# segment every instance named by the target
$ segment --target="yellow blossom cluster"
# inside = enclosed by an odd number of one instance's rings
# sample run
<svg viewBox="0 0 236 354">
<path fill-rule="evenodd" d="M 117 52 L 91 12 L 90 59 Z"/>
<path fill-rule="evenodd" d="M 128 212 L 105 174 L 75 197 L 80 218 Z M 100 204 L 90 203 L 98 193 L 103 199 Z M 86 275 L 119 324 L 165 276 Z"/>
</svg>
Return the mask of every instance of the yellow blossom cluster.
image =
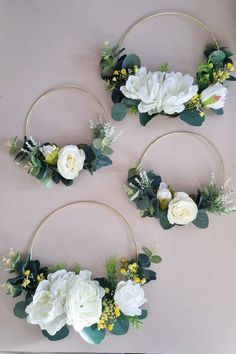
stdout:
<svg viewBox="0 0 236 354">
<path fill-rule="evenodd" d="M 120 316 L 120 309 L 115 305 L 114 300 L 110 299 L 104 299 L 103 302 L 102 300 L 103 310 L 100 318 L 97 324 L 98 331 L 99 330 L 103 330 L 108 329 L 106 330 L 112 331 L 114 324 L 115 319 Z M 106 293 L 108 293 L 106 289 L 105 288 Z"/>
<path fill-rule="evenodd" d="M 25 275 L 24 279 L 22 283 L 22 287 L 25 288 L 31 283 L 31 280 L 34 280 L 34 275 L 29 271 L 31 270 L 25 270 L 24 275 Z M 38 275 L 37 276 L 37 281 L 40 282 L 45 279 L 44 274 L 42 273 Z"/>
<path fill-rule="evenodd" d="M 132 74 L 136 74 L 138 71 L 139 70 L 138 66 L 135 65 L 133 68 L 134 69 L 127 69 L 123 68 L 120 70 L 114 70 L 113 75 L 112 81 L 115 81 L 113 82 L 119 81 L 123 79 L 127 79 L 128 75 Z"/>
<path fill-rule="evenodd" d="M 121 261 L 122 266 L 120 269 L 120 273 L 125 276 L 129 279 L 131 279 L 136 283 L 146 284 L 146 278 L 140 278 L 137 273 L 138 271 L 139 265 L 135 262 L 130 263 L 128 264 L 125 258 L 122 258 Z"/>
</svg>

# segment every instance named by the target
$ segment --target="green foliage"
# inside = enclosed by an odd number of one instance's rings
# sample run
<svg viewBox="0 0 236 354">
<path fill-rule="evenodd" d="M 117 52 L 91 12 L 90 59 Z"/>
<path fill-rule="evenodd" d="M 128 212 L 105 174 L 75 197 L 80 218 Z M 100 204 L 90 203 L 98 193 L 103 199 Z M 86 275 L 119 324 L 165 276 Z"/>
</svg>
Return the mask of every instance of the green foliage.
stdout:
<svg viewBox="0 0 236 354">
<path fill-rule="evenodd" d="M 81 336 L 87 343 L 92 344 L 96 344 L 96 345 L 100 344 L 105 337 L 105 331 L 103 330 L 98 330 L 96 325 L 94 325 L 90 327 L 85 327 L 79 332 Z"/>
<path fill-rule="evenodd" d="M 161 225 L 163 229 L 167 230 L 173 227 L 174 225 L 170 223 L 167 217 L 167 213 L 165 209 L 164 211 L 161 211 L 160 214 L 160 225 Z"/>
<path fill-rule="evenodd" d="M 42 334 L 48 339 L 51 341 L 56 341 L 66 338 L 69 334 L 69 330 L 67 326 L 66 325 L 63 327 L 54 335 L 53 336 L 49 334 L 46 330 L 42 330 Z"/>
<path fill-rule="evenodd" d="M 48 272 L 51 273 L 55 273 L 56 271 L 65 269 L 66 266 L 64 262 L 60 262 L 62 263 L 57 263 L 50 267 L 48 267 Z"/>
<path fill-rule="evenodd" d="M 117 103 L 113 105 L 112 108 L 111 114 L 112 118 L 116 120 L 116 121 L 120 121 L 124 119 L 127 113 L 127 108 L 125 104 L 121 103 Z"/>
<path fill-rule="evenodd" d="M 212 52 L 211 52 L 208 57 L 208 60 L 214 64 L 218 64 L 223 62 L 226 56 L 224 52 L 221 50 L 216 50 Z"/>
<path fill-rule="evenodd" d="M 22 145 L 18 140 L 17 135 L 15 138 L 10 141 L 10 154 L 13 155 L 19 153 L 21 146 Z"/>
<path fill-rule="evenodd" d="M 146 126 L 148 122 L 149 123 L 153 118 L 154 116 L 155 118 L 158 114 L 149 115 L 148 113 L 139 113 L 139 117 L 140 123 L 142 126 Z"/>
<path fill-rule="evenodd" d="M 32 298 L 30 298 L 24 301 L 18 302 L 15 306 L 13 311 L 15 316 L 19 318 L 23 319 L 27 317 L 27 313 L 25 311 L 26 307 L 32 302 Z"/>
<path fill-rule="evenodd" d="M 190 110 L 186 109 L 180 113 L 180 116 L 181 120 L 182 120 L 190 125 L 195 126 L 201 126 L 205 119 L 205 118 L 200 116 L 198 111 L 196 110 Z"/>
<path fill-rule="evenodd" d="M 117 278 L 118 266 L 118 262 L 116 257 L 111 258 L 111 259 L 106 261 L 105 266 L 108 280 L 114 288 L 117 284 Z"/>
<path fill-rule="evenodd" d="M 197 215 L 196 219 L 193 222 L 193 224 L 199 228 L 204 229 L 208 227 L 209 223 L 209 221 L 208 216 L 205 210 L 203 209 L 199 209 Z"/>
<path fill-rule="evenodd" d="M 81 268 L 79 264 L 78 263 L 74 265 L 72 271 L 76 273 L 74 274 L 79 274 L 81 270 Z"/>
<path fill-rule="evenodd" d="M 223 108 L 219 108 L 221 109 L 210 109 L 217 115 L 223 115 L 224 113 L 224 112 Z"/>
<path fill-rule="evenodd" d="M 136 67 L 140 68 L 141 64 L 140 58 L 135 54 L 131 54 L 127 55 L 124 59 L 124 60 L 122 64 L 122 68 L 129 69 L 133 69 L 134 66 L 138 66 Z"/>
<path fill-rule="evenodd" d="M 159 68 L 159 71 L 164 72 L 168 72 L 168 63 L 163 63 L 165 64 L 161 64 Z"/>
<path fill-rule="evenodd" d="M 116 320 L 114 323 L 113 329 L 112 329 L 111 333 L 115 335 L 123 335 L 127 333 L 129 329 L 129 321 L 128 317 L 123 314 L 121 314 Z"/>
</svg>

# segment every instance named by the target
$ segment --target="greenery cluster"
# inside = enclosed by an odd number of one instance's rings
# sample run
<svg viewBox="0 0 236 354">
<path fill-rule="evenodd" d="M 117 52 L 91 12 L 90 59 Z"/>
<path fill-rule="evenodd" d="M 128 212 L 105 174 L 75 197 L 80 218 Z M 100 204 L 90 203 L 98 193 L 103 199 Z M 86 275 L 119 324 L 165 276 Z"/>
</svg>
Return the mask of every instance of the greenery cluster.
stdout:
<svg viewBox="0 0 236 354">
<path fill-rule="evenodd" d="M 102 313 L 98 323 L 83 329 L 84 333 L 91 343 L 98 344 L 104 339 L 107 332 L 117 335 L 122 335 L 128 332 L 130 324 L 137 328 L 142 324 L 142 320 L 147 317 L 147 310 L 143 309 L 141 316 L 125 316 L 116 305 L 114 299 L 115 291 L 121 274 L 127 280 L 132 279 L 135 283 L 139 283 L 143 286 L 147 283 L 156 279 L 156 271 L 149 269 L 152 263 L 160 263 L 162 259 L 157 255 L 153 254 L 150 249 L 143 247 L 143 253 L 138 254 L 138 258 L 130 261 L 122 258 L 120 268 L 116 257 L 112 258 L 105 263 L 106 273 L 106 277 L 96 278 L 94 280 L 98 281 L 100 286 L 104 288 L 105 292 L 102 302 Z M 46 279 L 49 274 L 65 268 L 65 263 L 59 263 L 51 267 L 40 268 L 40 262 L 37 260 L 31 260 L 29 256 L 24 257 L 17 252 L 11 250 L 8 256 L 4 258 L 4 264 L 8 266 L 7 270 L 11 273 L 15 273 L 16 277 L 8 279 L 5 285 L 8 294 L 14 298 L 24 294 L 25 300 L 17 303 L 14 308 L 14 315 L 22 319 L 27 317 L 25 310 L 32 300 L 38 285 L 42 280 Z M 55 341 L 65 338 L 69 333 L 69 327 L 65 326 L 53 336 L 49 335 L 44 329 L 41 333 L 50 340 Z M 80 268 L 77 264 L 73 270 L 76 274 L 80 272 Z"/>
<path fill-rule="evenodd" d="M 39 144 L 31 137 L 25 137 L 23 141 L 18 141 L 17 137 L 11 141 L 10 148 L 10 154 L 14 155 L 14 160 L 24 165 L 30 174 L 35 177 L 47 187 L 49 188 L 58 183 L 61 182 L 66 186 L 71 186 L 75 180 L 64 178 L 59 172 L 57 166 L 57 159 L 60 151 L 60 147 L 54 144 L 49 143 Z M 86 156 L 83 168 L 88 171 L 91 175 L 100 168 L 111 165 L 113 160 L 109 157 L 113 152 L 111 145 L 117 138 L 119 135 L 115 136 L 115 129 L 108 123 L 102 121 L 100 118 L 97 122 L 90 122 L 90 127 L 93 131 L 94 137 L 92 144 L 77 144 L 78 148 L 83 150 Z M 56 146 L 56 149 L 46 159 L 41 150 L 46 145 Z"/>
<path fill-rule="evenodd" d="M 111 97 L 114 104 L 112 107 L 111 114 L 116 121 L 120 121 L 124 119 L 128 112 L 139 115 L 140 124 L 144 126 L 159 114 L 154 114 L 142 113 L 138 111 L 138 107 L 140 100 L 126 98 L 119 88 L 124 85 L 130 75 L 135 75 L 138 71 L 141 65 L 141 59 L 135 54 L 124 54 L 124 48 L 120 49 L 118 45 L 110 46 L 109 42 L 105 42 L 100 64 L 101 68 L 101 76 L 106 84 L 106 89 L 112 91 Z M 209 86 L 218 82 L 222 84 L 225 81 L 235 81 L 236 78 L 230 74 L 234 69 L 231 57 L 233 53 L 229 51 L 225 46 L 218 49 L 213 45 L 208 45 L 204 51 L 205 61 L 198 66 L 195 80 L 199 87 L 198 93 L 188 102 L 185 105 L 185 110 L 178 114 L 169 115 L 163 112 L 161 114 L 171 117 L 175 117 L 179 116 L 181 120 L 192 126 L 201 126 L 205 119 L 205 114 L 203 111 L 203 106 L 200 99 L 201 92 Z M 168 64 L 160 65 L 159 71 L 168 72 Z M 211 109 L 216 115 L 223 115 L 223 109 Z"/>
<path fill-rule="evenodd" d="M 166 202 L 162 203 L 157 199 L 157 194 L 161 181 L 161 177 L 157 175 L 152 171 L 145 172 L 134 168 L 129 170 L 127 184 L 125 186 L 125 190 L 130 200 L 135 202 L 140 216 L 143 217 L 153 217 L 159 219 L 161 227 L 166 230 L 172 228 L 174 225 L 170 223 L 167 217 L 168 207 L 170 200 L 163 200 Z M 198 208 L 197 218 L 192 223 L 199 228 L 207 228 L 209 223 L 207 212 L 220 215 L 223 214 L 227 214 L 236 211 L 236 207 L 228 205 L 232 202 L 229 198 L 232 192 L 227 192 L 225 188 L 227 183 L 221 186 L 217 186 L 215 182 L 214 175 L 210 182 L 200 190 L 198 191 L 196 195 L 190 195 L 190 196 L 196 204 Z M 174 190 L 169 187 L 173 199 L 174 197 Z"/>
</svg>

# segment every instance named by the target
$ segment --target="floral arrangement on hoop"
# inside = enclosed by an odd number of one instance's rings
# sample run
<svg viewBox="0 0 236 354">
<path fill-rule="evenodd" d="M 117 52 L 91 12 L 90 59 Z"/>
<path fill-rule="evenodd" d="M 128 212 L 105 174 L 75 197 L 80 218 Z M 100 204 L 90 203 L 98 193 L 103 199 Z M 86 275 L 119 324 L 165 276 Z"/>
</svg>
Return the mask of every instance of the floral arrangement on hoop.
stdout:
<svg viewBox="0 0 236 354">
<path fill-rule="evenodd" d="M 109 123 L 104 121 L 99 117 L 98 121 L 94 122 L 90 122 L 90 128 L 92 129 L 94 137 L 92 144 L 87 144 L 69 145 L 62 147 L 48 142 L 43 144 L 38 143 L 31 137 L 25 137 L 23 142 L 18 140 L 17 137 L 10 142 L 10 153 L 15 156 L 14 160 L 16 160 L 18 164 L 23 163 L 28 172 L 42 182 L 47 187 L 51 187 L 61 181 L 65 186 L 69 186 L 73 184 L 74 180 L 83 168 L 89 171 L 91 175 L 96 171 L 102 167 L 113 164 L 109 156 L 113 153 L 113 151 L 110 145 L 115 141 L 116 141 L 120 134 L 115 135 L 115 128 Z"/>
<path fill-rule="evenodd" d="M 143 217 L 153 217 L 159 219 L 161 227 L 166 230 L 171 228 L 176 225 L 184 225 L 192 223 L 196 226 L 203 229 L 208 227 L 209 223 L 208 213 L 212 213 L 217 215 L 228 214 L 236 211 L 236 206 L 231 205 L 230 195 L 234 192 L 226 190 L 229 180 L 220 186 L 217 185 L 213 173 L 209 183 L 199 190 L 196 195 L 189 195 L 185 192 L 176 192 L 164 182 L 162 181 L 161 177 L 157 175 L 152 171 L 147 172 L 139 169 L 134 168 L 129 170 L 128 177 L 128 184 L 124 186 L 126 192 L 130 200 L 135 202 L 140 216 Z"/>
<path fill-rule="evenodd" d="M 38 325 L 41 329 L 44 336 L 53 341 L 65 338 L 69 333 L 68 325 L 72 326 L 86 341 L 92 344 L 99 344 L 105 337 L 107 333 L 122 335 L 128 332 L 130 324 L 137 328 L 142 325 L 142 320 L 146 318 L 148 313 L 146 309 L 140 309 L 146 301 L 144 289 L 145 284 L 156 279 L 156 272 L 149 269 L 151 263 L 160 263 L 162 258 L 153 254 L 149 249 L 144 247 L 144 253 L 140 253 L 137 259 L 131 260 L 121 259 L 121 265 L 120 270 L 116 257 L 106 262 L 106 277 L 92 279 L 92 273 L 87 270 L 81 270 L 77 264 L 72 271 L 65 270 L 65 264 L 57 264 L 52 267 L 41 267 L 39 260 L 33 260 L 28 256 L 24 256 L 12 249 L 7 256 L 3 258 L 4 268 L 11 273 L 15 273 L 15 277 L 8 280 L 2 285 L 14 299 L 24 293 L 25 299 L 14 306 L 14 315 L 22 319 L 26 319 L 31 324 Z M 118 280 L 118 272 L 123 276 L 124 280 Z"/>
<path fill-rule="evenodd" d="M 151 120 L 159 114 L 165 115 L 173 118 L 178 116 L 185 122 L 193 126 L 201 126 L 205 119 L 205 115 L 204 111 L 210 110 L 218 115 L 222 115 L 228 89 L 224 84 L 227 81 L 235 81 L 236 78 L 230 74 L 234 69 L 233 62 L 231 58 L 233 54 L 225 46 L 218 49 L 213 45 L 209 45 L 204 52 L 206 60 L 199 65 L 196 72 L 195 79 L 188 74 L 183 74 L 179 72 L 169 72 L 167 64 L 161 65 L 159 71 L 151 72 L 141 65 L 141 59 L 135 54 L 122 54 L 125 49 L 120 49 L 119 45 L 110 46 L 109 42 L 105 42 L 105 46 L 102 53 L 101 64 L 101 76 L 106 84 L 106 89 L 112 91 L 111 97 L 114 104 L 112 108 L 111 116 L 118 121 L 123 120 L 128 112 L 139 114 L 140 124 L 144 126 Z"/>
</svg>

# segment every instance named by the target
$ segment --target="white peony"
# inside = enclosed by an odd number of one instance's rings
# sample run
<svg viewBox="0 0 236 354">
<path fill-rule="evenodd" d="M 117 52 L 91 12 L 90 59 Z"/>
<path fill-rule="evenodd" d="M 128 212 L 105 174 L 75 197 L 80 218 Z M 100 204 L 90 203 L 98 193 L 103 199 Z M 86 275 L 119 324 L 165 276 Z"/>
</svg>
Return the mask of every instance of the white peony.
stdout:
<svg viewBox="0 0 236 354">
<path fill-rule="evenodd" d="M 86 157 L 84 152 L 81 148 L 80 150 L 76 145 L 67 145 L 60 150 L 58 155 L 57 166 L 58 171 L 61 175 L 63 177 L 66 179 L 73 179 L 79 175 L 79 173 L 83 168 L 85 157 Z"/>
<path fill-rule="evenodd" d="M 216 84 L 210 86 L 201 92 L 200 97 L 202 103 L 204 107 L 208 108 L 217 109 L 223 108 L 226 98 L 227 92 L 228 94 L 228 89 L 221 84 L 220 83 L 216 83 Z"/>
<path fill-rule="evenodd" d="M 190 223 L 196 219 L 198 211 L 197 205 L 195 203 L 192 198 L 188 197 L 190 196 L 184 192 L 178 192 L 174 194 L 174 199 L 168 204 L 168 208 L 167 217 L 170 223 L 172 224 L 185 225 Z"/>
<path fill-rule="evenodd" d="M 49 334 L 53 336 L 58 331 L 66 324 L 67 318 L 64 307 L 66 299 L 67 289 L 68 280 L 76 275 L 72 272 L 68 272 L 65 270 L 59 270 L 58 272 L 52 273 L 48 275 L 47 279 L 40 282 L 33 297 L 33 301 L 27 306 L 25 311 L 28 315 L 27 320 L 30 323 L 39 325 L 42 330 L 46 330 Z"/>
<path fill-rule="evenodd" d="M 198 92 L 198 86 L 193 84 L 194 79 L 189 74 L 184 75 L 179 72 L 175 73 L 173 72 L 169 73 L 159 72 L 146 72 L 146 68 L 142 67 L 136 75 L 130 75 L 125 85 L 120 88 L 121 92 L 128 98 L 141 100 L 138 106 L 138 110 L 142 113 L 154 114 L 163 112 L 168 114 L 181 113 L 185 108 L 184 103 L 190 100 Z"/>
<path fill-rule="evenodd" d="M 168 200 L 172 198 L 172 195 L 166 184 L 167 183 L 161 182 L 158 189 L 157 194 L 157 198 L 158 200 L 162 200 L 164 199 Z"/>
<path fill-rule="evenodd" d="M 85 327 L 88 327 L 98 322 L 102 312 L 102 298 L 105 294 L 104 288 L 100 287 L 98 282 L 91 279 L 91 272 L 87 270 L 83 270 L 70 281 L 68 285 L 68 291 L 66 303 L 65 307 L 67 314 L 67 323 L 73 326 L 74 329 L 79 332 Z"/>
<path fill-rule="evenodd" d="M 140 284 L 135 283 L 130 280 L 126 281 L 120 281 L 117 286 L 114 297 L 115 303 L 120 309 L 124 315 L 129 316 L 141 315 L 141 311 L 142 312 L 140 308 L 147 300 L 145 297 L 144 291 Z"/>
</svg>

